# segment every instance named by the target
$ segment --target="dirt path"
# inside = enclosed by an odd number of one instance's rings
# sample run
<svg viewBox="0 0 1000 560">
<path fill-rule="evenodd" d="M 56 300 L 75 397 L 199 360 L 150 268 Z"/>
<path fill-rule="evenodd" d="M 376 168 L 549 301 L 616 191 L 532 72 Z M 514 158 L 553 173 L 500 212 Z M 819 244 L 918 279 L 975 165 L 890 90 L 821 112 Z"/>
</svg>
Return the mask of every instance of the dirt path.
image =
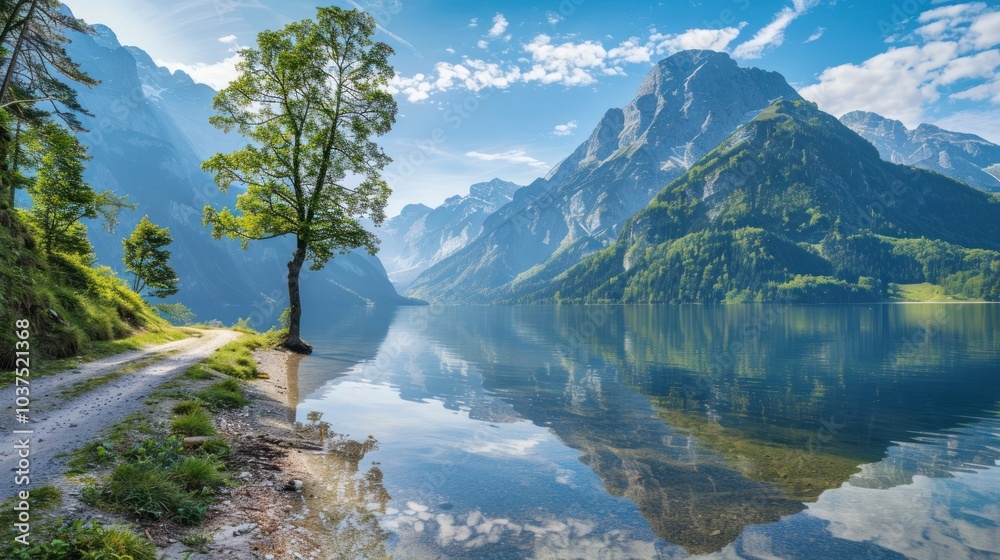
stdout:
<svg viewBox="0 0 1000 560">
<path fill-rule="evenodd" d="M 117 355 L 85 364 L 78 368 L 36 380 L 30 385 L 32 402 L 29 424 L 17 424 L 13 404 L 15 390 L 13 386 L 1 389 L 5 393 L 0 402 L 7 405 L 0 413 L 0 425 L 6 444 L 0 444 L 0 501 L 22 490 L 40 487 L 63 472 L 63 458 L 55 455 L 73 450 L 93 440 L 103 428 L 117 422 L 142 407 L 144 398 L 162 383 L 185 371 L 190 366 L 206 358 L 223 345 L 240 337 L 240 333 L 224 330 L 206 330 L 200 338 L 191 338 Z M 156 359 L 154 363 L 125 373 L 120 377 L 73 398 L 65 399 L 59 393 L 82 381 L 112 373 L 130 365 Z M 15 480 L 19 473 L 17 443 L 25 438 L 29 439 L 30 484 L 16 485 Z M 31 430 L 31 434 L 16 434 L 13 430 Z"/>
</svg>

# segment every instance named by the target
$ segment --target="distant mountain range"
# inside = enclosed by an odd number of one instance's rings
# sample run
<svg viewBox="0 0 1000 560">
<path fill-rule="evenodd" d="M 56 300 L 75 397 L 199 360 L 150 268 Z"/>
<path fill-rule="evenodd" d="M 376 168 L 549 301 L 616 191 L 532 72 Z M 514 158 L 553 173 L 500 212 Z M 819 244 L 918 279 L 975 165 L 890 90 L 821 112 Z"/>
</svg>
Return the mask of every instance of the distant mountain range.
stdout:
<svg viewBox="0 0 1000 560">
<path fill-rule="evenodd" d="M 515 193 L 513 200 L 485 220 L 481 237 L 425 271 L 415 281 L 407 294 L 423 299 L 445 302 L 487 303 L 511 297 L 530 285 L 549 281 L 586 256 L 612 243 L 626 219 L 647 204 L 654 194 L 776 98 L 799 99 L 797 92 L 777 73 L 738 66 L 727 54 L 711 51 L 683 51 L 659 62 L 645 78 L 635 99 L 623 108 L 608 110 L 589 138 L 547 175 Z"/>
<path fill-rule="evenodd" d="M 997 199 L 966 186 L 1000 191 L 1000 147 L 978 137 L 923 124 L 914 130 L 873 113 L 848 112 L 840 122 L 809 104 L 777 73 L 738 66 L 727 54 L 710 51 L 683 51 L 660 61 L 646 77 L 634 100 L 622 109 L 610 109 L 586 141 L 545 176 L 514 192 L 512 200 L 484 219 L 476 239 L 428 236 L 424 220 L 434 212 L 442 218 L 455 214 L 417 204 L 388 223 L 384 259 L 401 288 L 411 283 L 406 295 L 441 303 L 498 303 L 552 301 L 739 301 L 782 298 L 808 301 L 885 299 L 889 283 L 945 283 L 951 293 L 992 299 L 996 242 Z M 911 166 L 940 173 L 935 175 L 892 164 Z M 456 223 L 436 228 L 463 232 Z"/>
<path fill-rule="evenodd" d="M 494 212 L 512 200 L 513 193 L 522 186 L 495 178 L 491 181 L 472 185 L 467 196 L 456 195 L 447 199 L 439 206 L 433 209 L 422 204 L 407 205 L 399 215 L 387 220 L 377 232 L 381 240 L 379 256 L 387 270 L 389 278 L 398 289 L 404 289 L 424 270 L 465 247 L 482 233 L 484 220 Z"/>
<path fill-rule="evenodd" d="M 124 212 L 117 232 L 109 235 L 94 224 L 89 229 L 100 263 L 121 271 L 121 241 L 145 213 L 160 226 L 168 226 L 173 236 L 173 264 L 179 275 L 181 291 L 169 301 L 180 301 L 191 307 L 201 320 L 216 318 L 228 322 L 250 316 L 258 326 L 270 326 L 287 304 L 286 265 L 292 251 L 289 239 L 255 244 L 246 252 L 235 243 L 213 240 L 202 225 L 202 207 L 208 203 L 232 204 L 236 193 L 221 195 L 209 175 L 200 170 L 200 163 L 211 154 L 232 149 L 242 144 L 240 137 L 223 134 L 208 123 L 215 93 L 210 87 L 196 83 L 183 72 L 171 72 L 155 65 L 146 53 L 134 47 L 122 47 L 111 29 L 97 24 L 95 36 L 74 34 L 67 52 L 92 76 L 102 81 L 97 87 L 79 89 L 79 100 L 96 118 L 83 118 L 89 131 L 79 136 L 93 158 L 87 164 L 86 179 L 98 189 L 110 188 L 140 204 L 135 212 Z M 410 301 L 396 294 L 379 260 L 366 254 L 352 253 L 335 257 L 323 271 L 304 274 L 303 289 L 308 305 L 400 304 Z"/>
<path fill-rule="evenodd" d="M 645 208 L 630 219 L 612 246 L 590 257 L 522 301 L 700 302 L 785 300 L 806 302 L 869 301 L 884 298 L 887 284 L 931 282 L 972 297 L 1000 300 L 1000 198 L 936 173 L 886 162 L 871 144 L 808 101 L 777 101 L 666 187 Z"/>
<path fill-rule="evenodd" d="M 841 122 L 873 144 L 883 159 L 895 163 L 913 166 L 938 172 L 978 188 L 993 191 L 1000 191 L 1000 147 L 976 135 L 948 131 L 929 124 L 922 124 L 912 130 L 906 128 L 900 121 L 889 119 L 871 112 L 855 111 L 841 116 Z"/>
</svg>

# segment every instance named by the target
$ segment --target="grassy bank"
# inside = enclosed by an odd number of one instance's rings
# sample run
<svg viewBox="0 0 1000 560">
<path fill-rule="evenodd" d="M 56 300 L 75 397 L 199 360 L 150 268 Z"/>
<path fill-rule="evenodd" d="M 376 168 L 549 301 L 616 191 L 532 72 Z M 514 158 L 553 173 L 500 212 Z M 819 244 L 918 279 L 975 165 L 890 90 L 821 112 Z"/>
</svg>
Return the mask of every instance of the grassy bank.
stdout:
<svg viewBox="0 0 1000 560">
<path fill-rule="evenodd" d="M 220 349 L 209 358 L 189 368 L 180 378 L 161 385 L 145 402 L 147 408 L 108 428 L 102 437 L 69 454 L 67 477 L 83 486 L 80 499 L 86 511 L 97 512 L 117 522 L 82 521 L 75 511 L 59 518 L 60 506 L 66 502 L 57 490 L 48 487 L 32 491 L 32 547 L 25 547 L 12 541 L 15 534 L 6 519 L 3 530 L 9 533 L 0 545 L 0 558 L 23 559 L 90 558 L 129 558 L 140 560 L 159 558 L 157 550 L 149 535 L 173 535 L 190 551 L 203 550 L 211 538 L 198 533 L 212 506 L 239 484 L 231 469 L 231 442 L 217 433 L 218 414 L 247 406 L 246 384 L 259 375 L 252 351 L 276 347 L 282 338 L 282 332 L 248 333 Z M 12 504 L 4 504 L 2 514 L 10 515 Z"/>
<path fill-rule="evenodd" d="M 0 298 L 0 353 L 0 371 L 14 369 L 17 344 L 21 339 L 16 334 L 27 326 L 29 347 L 32 357 L 46 361 L 74 357 L 85 353 L 98 355 L 118 353 L 125 346 L 181 335 L 174 329 L 107 267 L 95 268 L 82 257 L 57 253 L 45 255 L 16 212 L 0 204 L 0 285 L 4 286 Z M 135 336 L 139 338 L 116 345 L 95 346 L 95 343 L 128 339 Z"/>
</svg>

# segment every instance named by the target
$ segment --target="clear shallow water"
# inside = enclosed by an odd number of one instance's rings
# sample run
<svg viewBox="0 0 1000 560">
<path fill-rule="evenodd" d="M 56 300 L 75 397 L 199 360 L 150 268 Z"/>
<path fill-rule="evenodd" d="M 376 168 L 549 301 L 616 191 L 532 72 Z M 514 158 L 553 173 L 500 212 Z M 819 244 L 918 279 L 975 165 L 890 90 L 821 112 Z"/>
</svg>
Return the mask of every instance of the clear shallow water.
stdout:
<svg viewBox="0 0 1000 560">
<path fill-rule="evenodd" d="M 349 513 L 331 512 L 330 531 L 366 546 L 351 548 L 348 557 L 445 558 L 1000 558 L 1000 305 L 776 306 L 451 307 L 354 310 L 305 329 L 317 351 L 298 365 L 298 420 L 316 411 L 338 431 L 358 440 L 373 435 L 379 447 L 355 458 L 347 473 L 331 470 L 329 492 L 345 495 L 345 480 L 358 505 Z M 368 514 L 382 503 L 386 513 Z"/>
</svg>

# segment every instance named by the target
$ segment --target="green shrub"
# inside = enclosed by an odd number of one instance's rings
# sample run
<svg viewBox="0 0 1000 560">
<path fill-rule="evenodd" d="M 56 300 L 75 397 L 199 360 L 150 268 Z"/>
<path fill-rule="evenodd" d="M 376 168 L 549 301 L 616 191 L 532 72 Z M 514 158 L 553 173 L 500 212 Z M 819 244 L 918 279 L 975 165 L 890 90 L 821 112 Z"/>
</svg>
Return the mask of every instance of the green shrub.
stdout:
<svg viewBox="0 0 1000 560">
<path fill-rule="evenodd" d="M 206 404 L 210 409 L 232 409 L 239 408 L 248 404 L 249 400 L 245 397 L 243 388 L 237 380 L 233 379 L 226 379 L 194 394 L 195 396 Z"/>
<path fill-rule="evenodd" d="M 202 410 L 202 405 L 197 401 L 189 400 L 187 401 L 183 401 L 176 404 L 172 407 L 172 411 L 176 414 L 187 414 L 193 412 Z"/>
<path fill-rule="evenodd" d="M 171 422 L 172 433 L 187 436 L 209 436 L 216 435 L 217 433 L 208 414 L 203 410 L 197 410 L 186 413 L 177 415 Z"/>
<path fill-rule="evenodd" d="M 189 498 L 170 476 L 167 471 L 156 465 L 141 462 L 121 464 L 112 473 L 98 496 L 85 494 L 85 499 L 96 503 L 95 497 L 117 509 L 133 513 L 140 517 L 154 519 L 162 519 L 168 517 L 182 507 Z"/>
<path fill-rule="evenodd" d="M 196 457 L 187 457 L 173 466 L 171 474 L 181 487 L 188 491 L 200 492 L 206 489 L 212 490 L 222 486 L 227 482 L 227 478 L 223 472 L 221 463 L 217 459 Z"/>
</svg>

